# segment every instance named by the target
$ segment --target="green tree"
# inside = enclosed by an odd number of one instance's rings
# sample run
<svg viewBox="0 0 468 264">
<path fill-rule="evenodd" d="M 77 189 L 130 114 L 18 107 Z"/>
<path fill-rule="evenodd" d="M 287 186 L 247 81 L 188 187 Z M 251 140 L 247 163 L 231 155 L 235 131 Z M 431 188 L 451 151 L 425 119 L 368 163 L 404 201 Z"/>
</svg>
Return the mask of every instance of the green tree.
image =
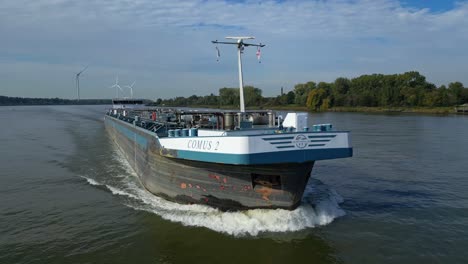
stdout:
<svg viewBox="0 0 468 264">
<path fill-rule="evenodd" d="M 294 104 L 295 102 L 295 93 L 292 91 L 291 91 L 287 93 L 286 96 L 286 104 Z"/>
<path fill-rule="evenodd" d="M 245 106 L 258 106 L 262 101 L 262 90 L 258 88 L 256 88 L 252 86 L 245 86 L 244 89 L 244 94 Z"/>
<path fill-rule="evenodd" d="M 346 78 L 340 77 L 335 80 L 331 93 L 334 100 L 333 105 L 336 106 L 344 106 L 346 101 L 346 97 L 351 86 L 351 82 L 350 80 Z"/>
<path fill-rule="evenodd" d="M 461 102 L 460 104 L 468 103 L 468 88 L 464 88 L 461 94 Z"/>
<path fill-rule="evenodd" d="M 239 105 L 239 100 L 240 102 L 239 95 L 239 89 L 237 88 L 225 88 L 227 87 L 219 89 L 219 98 L 220 104 L 225 105 Z"/>
<path fill-rule="evenodd" d="M 304 84 L 299 84 L 295 85 L 294 89 L 295 97 L 295 102 L 297 105 L 304 106 L 306 105 L 307 100 L 309 92 L 316 87 L 316 83 L 311 81 Z"/>
<path fill-rule="evenodd" d="M 462 97 L 464 88 L 462 83 L 458 82 L 451 82 L 453 83 L 449 83 L 448 87 L 449 91 L 453 96 L 454 98 L 455 104 L 461 104 L 463 100 L 463 98 Z"/>
<path fill-rule="evenodd" d="M 311 90 L 308 95 L 307 101 L 307 105 L 306 106 L 312 111 L 326 110 L 325 109 L 325 107 L 327 107 L 329 103 L 327 96 L 328 96 L 327 91 L 325 88 L 317 88 Z M 323 104 L 325 99 L 326 100 L 327 100 L 324 106 Z"/>
</svg>

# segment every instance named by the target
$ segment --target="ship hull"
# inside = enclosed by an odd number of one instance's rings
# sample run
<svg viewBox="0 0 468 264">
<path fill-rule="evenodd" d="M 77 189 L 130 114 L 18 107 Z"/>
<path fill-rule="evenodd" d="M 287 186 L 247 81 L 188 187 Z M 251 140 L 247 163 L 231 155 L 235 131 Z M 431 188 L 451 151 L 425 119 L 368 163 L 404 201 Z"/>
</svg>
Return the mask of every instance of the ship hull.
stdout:
<svg viewBox="0 0 468 264">
<path fill-rule="evenodd" d="M 299 205 L 315 161 L 299 163 L 286 163 L 247 165 L 237 165 L 188 160 L 167 155 L 161 145 L 156 134 L 139 128 L 131 124 L 109 116 L 105 116 L 105 125 L 110 137 L 121 150 L 127 160 L 138 176 L 143 186 L 150 192 L 171 201 L 187 204 L 204 204 L 224 210 L 237 210 L 257 208 L 280 208 L 292 210 Z"/>
</svg>

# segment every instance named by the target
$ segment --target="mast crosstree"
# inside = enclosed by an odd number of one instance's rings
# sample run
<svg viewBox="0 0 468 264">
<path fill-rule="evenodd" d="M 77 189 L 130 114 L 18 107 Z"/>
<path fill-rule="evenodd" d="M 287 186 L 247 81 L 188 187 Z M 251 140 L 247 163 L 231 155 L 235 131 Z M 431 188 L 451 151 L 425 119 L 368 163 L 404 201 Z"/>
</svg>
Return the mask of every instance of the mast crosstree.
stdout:
<svg viewBox="0 0 468 264">
<path fill-rule="evenodd" d="M 252 39 L 256 38 L 251 36 L 249 37 L 226 37 L 226 39 L 230 39 L 237 40 L 236 42 L 230 42 L 220 41 L 216 40 L 211 42 L 214 44 L 226 44 L 237 45 L 238 53 L 238 63 L 239 77 L 240 99 L 240 112 L 244 113 L 245 111 L 244 90 L 243 83 L 242 62 L 242 55 L 244 48 L 244 47 L 253 46 L 261 48 L 259 47 L 264 47 L 265 45 L 260 43 L 258 44 L 244 43 L 244 40 L 248 39 Z M 217 50 L 218 52 L 218 58 L 219 56 L 219 50 Z"/>
</svg>

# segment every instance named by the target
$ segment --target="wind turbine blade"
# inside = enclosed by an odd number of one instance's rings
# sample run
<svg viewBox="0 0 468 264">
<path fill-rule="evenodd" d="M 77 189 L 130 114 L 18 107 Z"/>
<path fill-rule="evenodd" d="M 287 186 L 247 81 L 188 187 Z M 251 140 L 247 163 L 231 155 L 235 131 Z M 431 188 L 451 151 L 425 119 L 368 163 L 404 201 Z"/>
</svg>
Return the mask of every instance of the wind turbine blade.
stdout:
<svg viewBox="0 0 468 264">
<path fill-rule="evenodd" d="M 81 75 L 81 73 L 82 73 L 90 66 L 88 65 L 82 69 L 77 75 Z"/>
</svg>

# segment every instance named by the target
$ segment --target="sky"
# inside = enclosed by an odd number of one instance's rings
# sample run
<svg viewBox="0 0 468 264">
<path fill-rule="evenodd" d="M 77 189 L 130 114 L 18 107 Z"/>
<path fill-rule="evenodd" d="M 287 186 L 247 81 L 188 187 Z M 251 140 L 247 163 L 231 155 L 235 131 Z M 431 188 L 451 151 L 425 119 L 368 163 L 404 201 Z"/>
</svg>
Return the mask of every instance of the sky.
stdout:
<svg viewBox="0 0 468 264">
<path fill-rule="evenodd" d="M 75 74 L 89 65 L 80 78 L 81 98 L 112 98 L 117 94 L 112 87 L 117 76 L 122 87 L 135 82 L 133 96 L 146 99 L 167 98 L 181 96 L 217 94 L 221 87 L 238 87 L 237 56 L 235 47 L 230 45 L 218 45 L 221 56 L 217 63 L 216 50 L 211 40 L 224 40 L 224 36 L 256 36 L 250 43 L 261 43 L 266 45 L 261 51 L 261 64 L 257 60 L 255 47 L 246 48 L 243 55 L 244 84 L 262 88 L 264 96 L 277 96 L 283 86 L 286 92 L 292 90 L 295 84 L 308 82 L 333 81 L 339 77 L 351 78 L 374 73 L 390 74 L 417 71 L 426 76 L 428 81 L 438 85 L 459 81 L 468 87 L 468 1 L 436 0 L 277 0 L 273 1 L 247 0 L 202 0 L 180 1 L 154 0 L 93 0 L 83 1 L 61 0 L 0 0 L 0 95 L 24 97 L 43 97 L 76 98 Z M 127 88 L 120 96 L 130 96 Z"/>
</svg>

